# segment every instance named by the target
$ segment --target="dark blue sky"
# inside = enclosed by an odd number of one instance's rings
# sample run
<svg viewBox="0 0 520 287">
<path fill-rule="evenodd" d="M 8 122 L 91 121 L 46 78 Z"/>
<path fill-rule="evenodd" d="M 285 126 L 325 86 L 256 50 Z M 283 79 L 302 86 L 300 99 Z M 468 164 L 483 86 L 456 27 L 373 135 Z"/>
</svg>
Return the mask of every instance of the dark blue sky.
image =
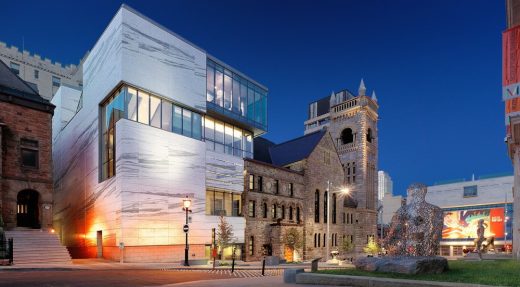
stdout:
<svg viewBox="0 0 520 287">
<path fill-rule="evenodd" d="M 512 168 L 504 145 L 504 105 L 501 99 L 501 33 L 506 25 L 504 1 L 475 0 L 457 1 L 449 0 L 429 1 L 405 0 L 313 1 L 126 1 L 134 8 L 189 40 L 230 65 L 269 87 L 269 139 L 278 142 L 302 135 L 309 102 L 344 88 L 357 91 L 360 78 L 364 78 L 369 94 L 375 89 L 380 103 L 379 144 L 379 168 L 388 171 L 393 178 L 395 193 L 402 193 L 410 183 L 418 181 L 430 184 L 439 181 L 495 173 L 510 172 Z M 0 10 L 0 40 L 20 47 L 25 36 L 25 49 L 63 63 L 76 63 L 94 44 L 122 2 L 118 1 L 87 1 L 82 6 L 73 1 L 5 1 Z"/>
</svg>

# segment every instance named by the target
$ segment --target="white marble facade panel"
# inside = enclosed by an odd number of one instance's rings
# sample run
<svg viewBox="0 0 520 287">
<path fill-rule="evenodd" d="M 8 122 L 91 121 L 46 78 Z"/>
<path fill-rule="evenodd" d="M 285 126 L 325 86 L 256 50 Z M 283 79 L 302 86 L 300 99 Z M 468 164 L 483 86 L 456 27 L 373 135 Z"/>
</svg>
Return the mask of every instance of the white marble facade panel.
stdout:
<svg viewBox="0 0 520 287">
<path fill-rule="evenodd" d="M 141 88 L 150 91 L 179 103 L 200 111 L 206 112 L 206 53 L 177 36 L 145 18 L 134 11 L 122 7 L 123 22 L 122 35 L 123 62 L 122 80 Z"/>
<path fill-rule="evenodd" d="M 219 153 L 211 151 L 206 151 L 206 179 L 207 187 L 242 193 L 243 189 L 244 179 L 243 180 L 244 162 L 242 158 L 226 154 Z"/>
</svg>

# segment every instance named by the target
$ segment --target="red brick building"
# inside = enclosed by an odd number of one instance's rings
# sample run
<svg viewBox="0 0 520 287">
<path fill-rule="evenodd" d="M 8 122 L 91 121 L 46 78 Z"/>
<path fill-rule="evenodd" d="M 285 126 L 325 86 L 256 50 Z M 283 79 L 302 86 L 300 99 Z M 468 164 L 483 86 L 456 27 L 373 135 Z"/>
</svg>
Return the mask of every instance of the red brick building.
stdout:
<svg viewBox="0 0 520 287">
<path fill-rule="evenodd" d="M 52 228 L 53 187 L 52 176 L 52 119 L 54 107 L 50 102 L 44 99 L 28 84 L 15 75 L 4 63 L 0 62 L 0 210 L 6 228 L 22 227 L 47 229 Z"/>
</svg>

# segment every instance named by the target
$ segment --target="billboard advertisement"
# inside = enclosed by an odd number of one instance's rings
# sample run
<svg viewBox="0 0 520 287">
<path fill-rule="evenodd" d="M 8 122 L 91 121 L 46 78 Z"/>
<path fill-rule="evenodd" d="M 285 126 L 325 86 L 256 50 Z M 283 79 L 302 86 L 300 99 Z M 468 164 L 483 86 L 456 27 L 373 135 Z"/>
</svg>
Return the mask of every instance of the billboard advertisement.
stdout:
<svg viewBox="0 0 520 287">
<path fill-rule="evenodd" d="M 485 237 L 493 236 L 496 238 L 504 238 L 504 207 L 496 208 L 462 210 L 444 211 L 444 222 L 442 234 L 442 239 L 469 239 L 473 240 L 477 237 L 476 233 L 479 219 L 484 219 L 485 233 Z"/>
</svg>

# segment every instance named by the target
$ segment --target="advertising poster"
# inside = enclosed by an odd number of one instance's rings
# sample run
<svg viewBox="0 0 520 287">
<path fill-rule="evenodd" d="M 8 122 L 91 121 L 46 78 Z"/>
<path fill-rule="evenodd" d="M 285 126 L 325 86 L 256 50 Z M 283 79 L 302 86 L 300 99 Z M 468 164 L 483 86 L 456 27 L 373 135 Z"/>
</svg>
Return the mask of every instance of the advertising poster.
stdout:
<svg viewBox="0 0 520 287">
<path fill-rule="evenodd" d="M 484 219 L 485 233 L 485 237 L 493 236 L 496 238 L 504 238 L 504 208 L 491 208 L 489 209 L 478 209 L 466 210 L 444 211 L 444 224 L 442 234 L 442 239 L 469 239 L 473 240 L 477 237 L 476 232 L 479 220 Z"/>
</svg>

